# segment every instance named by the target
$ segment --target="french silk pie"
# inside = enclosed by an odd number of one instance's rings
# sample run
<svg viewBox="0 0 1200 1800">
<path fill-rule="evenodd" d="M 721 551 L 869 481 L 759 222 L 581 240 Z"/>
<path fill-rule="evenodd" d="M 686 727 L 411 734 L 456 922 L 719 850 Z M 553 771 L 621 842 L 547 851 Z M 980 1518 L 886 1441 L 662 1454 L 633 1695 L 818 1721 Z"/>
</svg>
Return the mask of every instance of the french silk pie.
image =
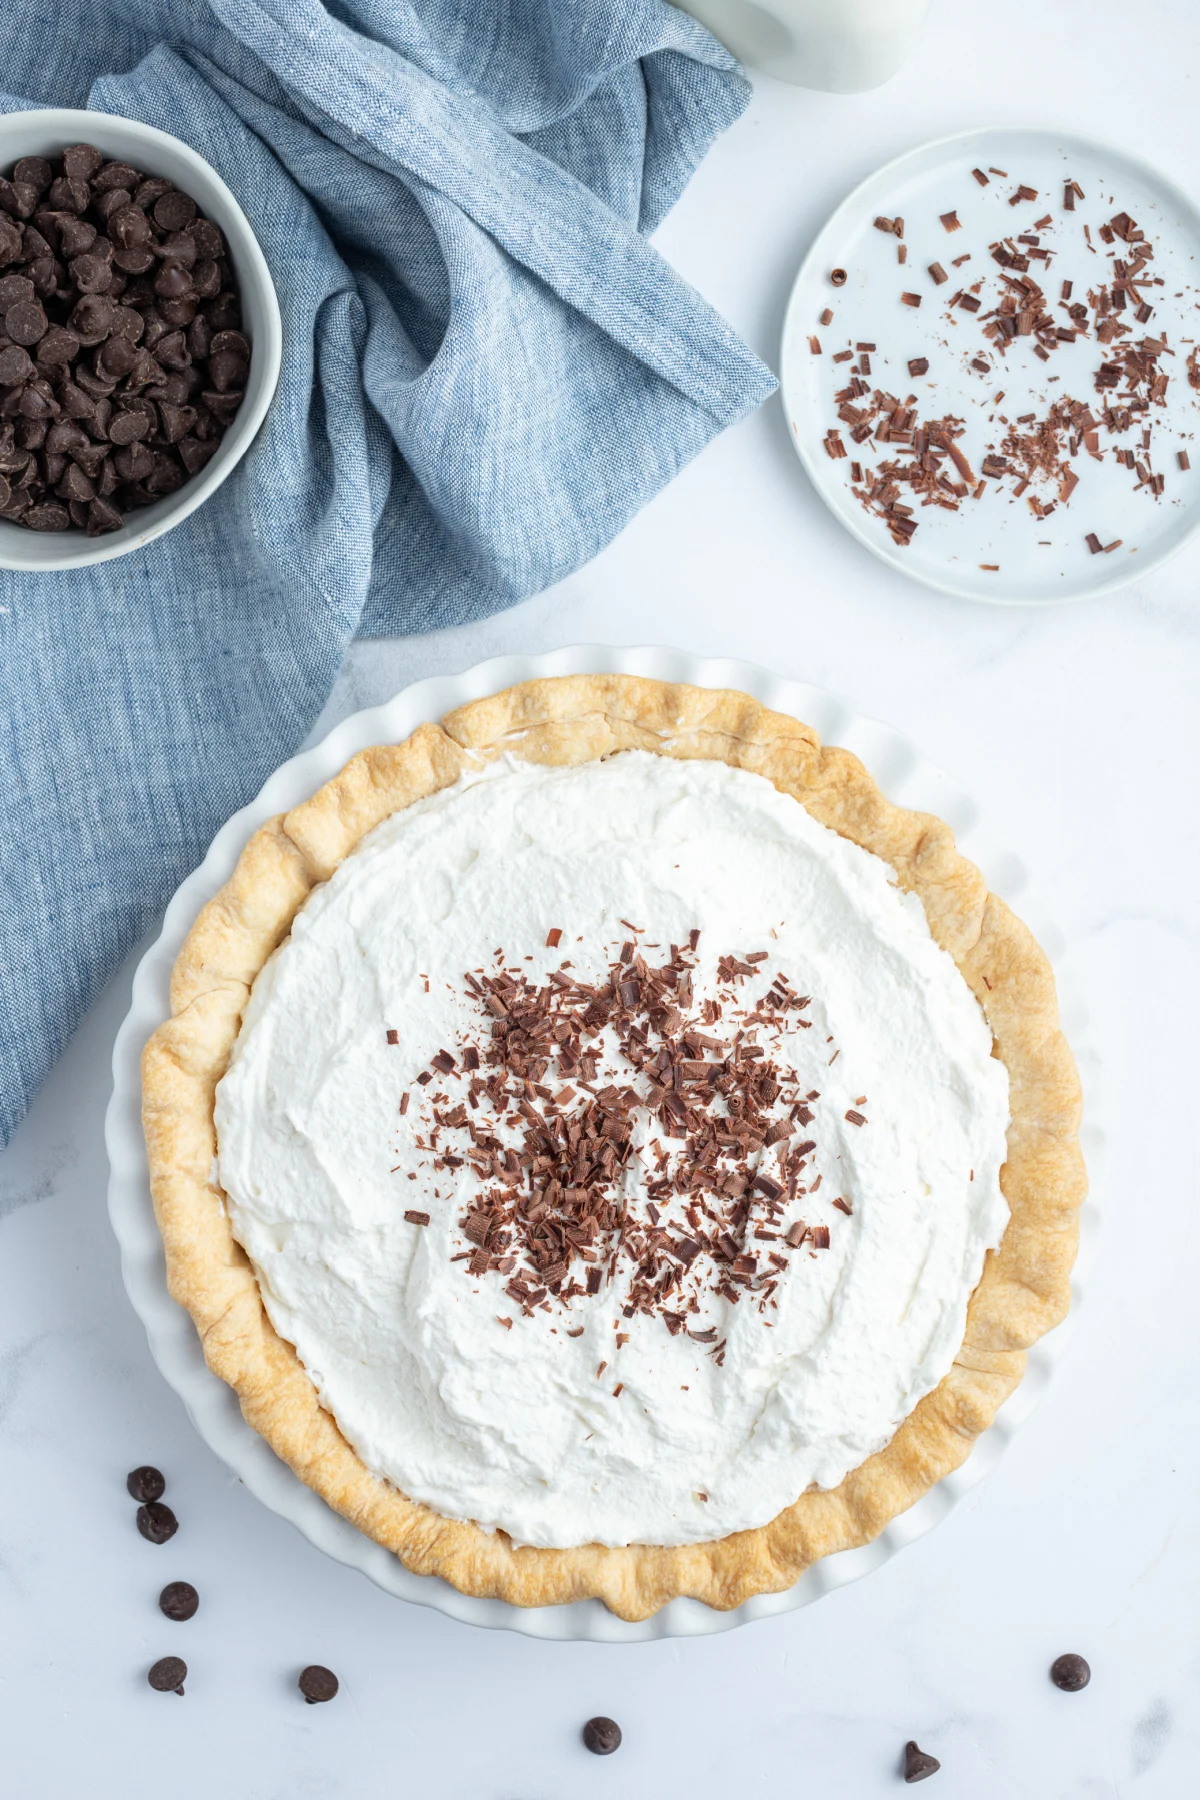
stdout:
<svg viewBox="0 0 1200 1800">
<path fill-rule="evenodd" d="M 642 1619 L 679 1594 L 722 1608 L 789 1586 L 814 1559 L 869 1540 L 965 1457 L 1023 1373 L 1026 1347 L 1064 1315 L 1085 1179 L 1077 1141 L 1080 1093 L 1045 956 L 933 817 L 893 808 L 855 758 L 745 696 L 613 675 L 529 682 L 356 757 L 316 795 L 252 836 L 229 883 L 199 915 L 174 968 L 170 1016 L 144 1052 L 144 1118 L 172 1294 L 193 1314 L 210 1366 L 237 1391 L 246 1418 L 309 1486 L 412 1569 L 525 1606 L 598 1596 L 622 1618 Z"/>
</svg>

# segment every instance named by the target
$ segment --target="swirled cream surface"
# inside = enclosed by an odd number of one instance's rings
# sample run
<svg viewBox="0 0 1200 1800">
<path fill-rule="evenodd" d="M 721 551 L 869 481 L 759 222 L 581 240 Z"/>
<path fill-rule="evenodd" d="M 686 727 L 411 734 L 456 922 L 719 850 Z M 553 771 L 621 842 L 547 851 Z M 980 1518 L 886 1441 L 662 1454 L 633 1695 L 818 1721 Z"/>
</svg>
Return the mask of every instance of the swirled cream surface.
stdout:
<svg viewBox="0 0 1200 1800">
<path fill-rule="evenodd" d="M 761 777 L 720 764 L 631 753 L 570 769 L 502 761 L 384 822 L 313 895 L 256 982 L 216 1105 L 220 1180 L 275 1328 L 291 1342 L 341 1431 L 370 1469 L 440 1512 L 539 1546 L 697 1542 L 766 1523 L 811 1485 L 830 1488 L 880 1447 L 948 1370 L 963 1336 L 968 1299 L 1009 1216 L 1000 1187 L 1009 1087 L 978 1004 L 885 863 L 821 826 Z M 559 1030 L 568 1059 L 487 1089 L 527 1001 L 491 984 L 505 972 L 554 1024 L 575 983 L 610 997 Z M 604 1205 L 570 1129 L 608 1104 L 620 1114 L 610 1132 Z M 623 975 L 675 959 L 674 987 L 638 1025 L 650 987 Z M 469 1231 L 504 1188 L 511 1227 Z M 562 1155 L 543 1158 L 549 1115 Z"/>
</svg>

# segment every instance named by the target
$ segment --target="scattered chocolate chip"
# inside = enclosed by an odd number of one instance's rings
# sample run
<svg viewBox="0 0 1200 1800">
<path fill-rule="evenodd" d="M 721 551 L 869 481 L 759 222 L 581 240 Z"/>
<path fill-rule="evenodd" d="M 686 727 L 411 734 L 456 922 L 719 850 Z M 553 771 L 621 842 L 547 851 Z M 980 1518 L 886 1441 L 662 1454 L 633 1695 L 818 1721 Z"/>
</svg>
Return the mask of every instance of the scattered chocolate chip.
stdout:
<svg viewBox="0 0 1200 1800">
<path fill-rule="evenodd" d="M 142 1536 L 153 1544 L 162 1544 L 174 1536 L 178 1528 L 178 1522 L 171 1508 L 162 1502 L 153 1501 L 139 1506 L 136 1516 L 137 1529 Z"/>
<path fill-rule="evenodd" d="M 1058 1657 L 1051 1666 L 1050 1673 L 1051 1679 L 1056 1686 L 1065 1692 L 1078 1692 L 1090 1684 L 1091 1672 L 1088 1662 L 1078 1653 L 1068 1653 Z"/>
<path fill-rule="evenodd" d="M 158 1601 L 160 1610 L 168 1619 L 178 1622 L 184 1622 L 193 1618 L 199 1607 L 199 1596 L 197 1591 L 189 1582 L 177 1581 L 164 1586 Z"/>
<path fill-rule="evenodd" d="M 180 1695 L 184 1693 L 183 1684 L 187 1676 L 187 1665 L 180 1657 L 168 1656 L 158 1660 L 148 1671 L 147 1680 L 152 1689 L 161 1692 L 174 1692 Z"/>
<path fill-rule="evenodd" d="M 320 1665 L 310 1665 L 302 1670 L 298 1679 L 298 1685 L 308 1705 L 330 1701 L 336 1696 L 339 1690 L 338 1678 L 328 1669 Z"/>
<path fill-rule="evenodd" d="M 941 1765 L 938 1759 L 920 1749 L 915 1741 L 910 1740 L 905 1746 L 904 1759 L 904 1782 L 911 1784 L 925 1779 L 939 1771 Z"/>
<path fill-rule="evenodd" d="M 585 1747 L 595 1755 L 610 1755 L 620 1747 L 622 1740 L 622 1732 L 616 1722 L 609 1717 L 597 1716 L 587 1721 L 582 1729 L 582 1737 Z"/>
</svg>

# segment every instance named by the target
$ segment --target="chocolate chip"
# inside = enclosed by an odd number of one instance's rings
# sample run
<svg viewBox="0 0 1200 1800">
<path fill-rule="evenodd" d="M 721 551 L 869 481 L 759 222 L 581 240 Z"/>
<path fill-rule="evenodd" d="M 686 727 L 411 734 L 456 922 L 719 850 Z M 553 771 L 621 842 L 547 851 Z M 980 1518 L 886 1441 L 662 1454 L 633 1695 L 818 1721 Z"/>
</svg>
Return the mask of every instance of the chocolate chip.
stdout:
<svg viewBox="0 0 1200 1800">
<path fill-rule="evenodd" d="M 27 264 L 30 279 L 37 294 L 47 298 L 56 293 L 59 287 L 59 275 L 65 276 L 65 272 L 50 253 Z"/>
<path fill-rule="evenodd" d="M 153 210 L 154 219 L 161 229 L 170 232 L 180 231 L 194 219 L 197 211 L 194 200 L 177 190 L 172 189 L 160 197 L 155 203 Z"/>
<path fill-rule="evenodd" d="M 209 372 L 213 386 L 219 396 L 243 390 L 248 373 L 248 365 L 232 351 L 220 351 L 209 358 Z"/>
<path fill-rule="evenodd" d="M 138 275 L 145 273 L 153 266 L 155 259 L 153 252 L 147 247 L 136 247 L 128 249 L 120 248 L 114 249 L 113 260 L 115 267 L 129 274 Z"/>
<path fill-rule="evenodd" d="M 32 302 L 36 296 L 32 281 L 25 275 L 10 274 L 0 278 L 0 312 L 6 312 L 11 307 L 18 304 Z"/>
<path fill-rule="evenodd" d="M 196 315 L 197 301 L 193 293 L 189 293 L 177 298 L 164 297 L 159 300 L 159 309 L 163 318 L 173 327 L 184 328 L 189 327 Z"/>
<path fill-rule="evenodd" d="M 182 1695 L 184 1691 L 183 1684 L 187 1676 L 187 1665 L 180 1657 L 170 1656 L 159 1659 L 150 1669 L 147 1676 L 148 1683 L 157 1692 L 173 1692 Z"/>
<path fill-rule="evenodd" d="M 164 1587 L 159 1597 L 159 1608 L 167 1618 L 177 1622 L 184 1622 L 193 1618 L 199 1607 L 199 1596 L 197 1590 L 189 1583 L 182 1581 L 175 1581 Z"/>
<path fill-rule="evenodd" d="M 160 365 L 165 368 L 178 371 L 189 367 L 192 360 L 184 334 L 181 330 L 173 330 L 164 335 L 155 346 L 155 356 Z"/>
<path fill-rule="evenodd" d="M 220 353 L 231 352 L 242 360 L 248 362 L 250 357 L 250 343 L 241 331 L 233 329 L 223 329 L 214 332 L 210 345 L 210 354 L 214 355 Z"/>
<path fill-rule="evenodd" d="M 41 305 L 35 300 L 21 302 L 9 308 L 4 317 L 5 328 L 14 343 L 24 346 L 32 345 L 40 339 L 47 329 L 47 317 Z"/>
<path fill-rule="evenodd" d="M 153 230 L 145 212 L 136 204 L 129 204 L 115 211 L 108 221 L 108 235 L 114 247 L 125 249 L 143 248 L 152 242 Z"/>
<path fill-rule="evenodd" d="M 214 440 L 201 440 L 192 435 L 180 439 L 176 447 L 183 463 L 189 474 L 194 475 L 204 468 L 218 448 L 218 442 Z"/>
<path fill-rule="evenodd" d="M 31 505 L 22 517 L 22 523 L 34 530 L 50 532 L 68 529 L 70 522 L 69 513 L 65 507 L 54 503 L 44 503 L 39 505 Z"/>
<path fill-rule="evenodd" d="M 151 472 L 154 466 L 153 453 L 144 442 L 135 441 L 117 450 L 113 460 L 118 474 L 122 481 L 135 483 L 144 480 Z"/>
<path fill-rule="evenodd" d="M 196 263 L 192 271 L 193 294 L 202 299 L 210 299 L 216 296 L 220 289 L 221 276 L 217 263 L 209 258 Z"/>
<path fill-rule="evenodd" d="M 1058 1657 L 1051 1666 L 1050 1675 L 1055 1685 L 1065 1692 L 1078 1692 L 1089 1684 L 1091 1677 L 1090 1666 L 1082 1656 L 1076 1653 L 1068 1653 Z"/>
<path fill-rule="evenodd" d="M 79 181 L 91 181 L 103 164 L 103 155 L 96 147 L 86 143 L 81 143 L 64 148 L 62 159 L 65 171 L 69 178 Z"/>
<path fill-rule="evenodd" d="M 44 157 L 22 157 L 17 163 L 13 171 L 13 181 L 24 183 L 43 191 L 48 188 L 53 178 L 53 171 L 50 163 Z"/>
<path fill-rule="evenodd" d="M 69 271 L 72 282 L 81 294 L 103 293 L 111 288 L 113 280 L 113 270 L 108 262 L 91 252 L 85 252 L 71 261 Z"/>
<path fill-rule="evenodd" d="M 939 1760 L 920 1749 L 915 1742 L 910 1740 L 905 1746 L 903 1775 L 905 1782 L 911 1784 L 925 1779 L 939 1771 L 941 1766 Z"/>
<path fill-rule="evenodd" d="M 33 365 L 26 350 L 17 344 L 7 344 L 0 352 L 0 386 L 7 387 L 15 386 L 28 378 L 33 373 Z"/>
<path fill-rule="evenodd" d="M 112 329 L 115 313 L 115 304 L 108 295 L 84 295 L 76 305 L 68 320 L 69 327 L 77 336 L 81 345 L 90 348 L 102 343 L 107 337 Z"/>
<path fill-rule="evenodd" d="M 158 1469 L 150 1465 L 144 1465 L 135 1469 L 127 1476 L 126 1485 L 129 1496 L 143 1504 L 159 1500 L 165 1492 L 165 1478 Z"/>
<path fill-rule="evenodd" d="M 158 248 L 158 254 L 164 261 L 171 260 L 176 261 L 190 271 L 199 259 L 199 255 L 194 237 L 186 231 L 171 233 Z"/>
<path fill-rule="evenodd" d="M 43 379 L 35 378 L 26 385 L 20 394 L 19 411 L 22 418 L 29 420 L 49 419 L 57 415 L 60 409 L 48 384 Z"/>
<path fill-rule="evenodd" d="M 95 488 L 94 483 L 77 463 L 72 461 L 65 467 L 54 491 L 69 503 L 73 502 L 84 504 L 91 501 L 95 496 Z M 49 469 L 47 469 L 47 482 L 52 479 Z"/>
<path fill-rule="evenodd" d="M 96 353 L 95 369 L 97 373 L 106 378 L 118 380 L 132 371 L 138 359 L 136 349 L 127 339 L 109 336 Z"/>
<path fill-rule="evenodd" d="M 26 224 L 23 229 L 23 240 L 22 261 L 29 263 L 52 254 L 52 246 L 34 226 Z"/>
<path fill-rule="evenodd" d="M 582 1737 L 585 1747 L 594 1754 L 599 1755 L 613 1754 L 620 1746 L 622 1741 L 622 1731 L 613 1719 L 603 1716 L 596 1716 L 586 1722 L 582 1729 Z"/>
<path fill-rule="evenodd" d="M 197 415 L 194 407 L 172 404 L 164 399 L 158 402 L 164 437 L 169 444 L 175 445 L 190 432 L 196 421 Z"/>
<path fill-rule="evenodd" d="M 132 205 L 132 196 L 128 189 L 122 187 L 103 193 L 93 203 L 94 210 L 105 223 L 106 227 L 111 225 L 113 218 L 124 209 Z"/>
<path fill-rule="evenodd" d="M 76 181 L 67 176 L 59 176 L 52 181 L 48 194 L 49 206 L 55 211 L 82 214 L 87 208 L 92 198 L 90 189 L 86 181 Z"/>
<path fill-rule="evenodd" d="M 75 218 L 66 218 L 61 222 L 59 249 L 60 253 L 68 262 L 92 248 L 98 241 L 98 236 L 95 226 L 85 219 Z"/>
<path fill-rule="evenodd" d="M 111 442 L 115 445 L 122 446 L 130 444 L 137 440 L 149 437 L 152 430 L 152 423 L 142 412 L 124 411 L 115 416 L 110 425 L 108 435 Z"/>
<path fill-rule="evenodd" d="M 94 536 L 119 528 L 123 521 L 121 513 L 105 499 L 99 496 L 89 504 L 86 527 L 87 535 Z"/>
<path fill-rule="evenodd" d="M 309 1665 L 302 1670 L 298 1678 L 298 1685 L 308 1704 L 315 1704 L 330 1701 L 336 1696 L 339 1690 L 338 1678 L 328 1669 L 320 1665 Z"/>
<path fill-rule="evenodd" d="M 155 449 L 152 453 L 153 466 L 145 484 L 151 493 L 158 495 L 174 492 L 183 485 L 186 473 L 178 456 L 171 451 Z"/>
<path fill-rule="evenodd" d="M 157 177 L 147 177 L 139 183 L 134 193 L 134 203 L 144 209 L 150 208 L 159 197 L 169 191 L 173 185 L 168 179 Z"/>
<path fill-rule="evenodd" d="M 196 245 L 198 256 L 203 259 L 214 260 L 224 257 L 225 251 L 224 241 L 219 230 L 211 221 L 197 217 L 185 230 Z"/>
<path fill-rule="evenodd" d="M 69 330 L 57 325 L 51 325 L 38 343 L 36 352 L 39 365 L 49 368 L 70 364 L 78 354 L 81 345 L 78 337 Z"/>
<path fill-rule="evenodd" d="M 153 1501 L 139 1506 L 136 1516 L 137 1529 L 142 1536 L 153 1544 L 162 1544 L 174 1536 L 178 1528 L 177 1519 L 170 1507 L 159 1501 Z"/>
<path fill-rule="evenodd" d="M 241 308 L 236 294 L 229 292 L 222 292 L 216 299 L 205 304 L 205 314 L 213 331 L 239 326 L 241 320 Z"/>
<path fill-rule="evenodd" d="M 132 189 L 138 184 L 139 178 L 138 172 L 129 165 L 118 161 L 112 161 L 104 164 L 96 173 L 88 177 L 95 189 L 102 194 L 120 189 Z"/>
<path fill-rule="evenodd" d="M 0 212 L 0 266 L 11 263 L 20 257 L 23 246 L 23 240 L 19 229 L 7 214 Z"/>
<path fill-rule="evenodd" d="M 0 208 L 11 217 L 20 220 L 27 219 L 35 209 L 39 198 L 38 190 L 27 183 L 9 181 L 0 177 Z"/>
</svg>

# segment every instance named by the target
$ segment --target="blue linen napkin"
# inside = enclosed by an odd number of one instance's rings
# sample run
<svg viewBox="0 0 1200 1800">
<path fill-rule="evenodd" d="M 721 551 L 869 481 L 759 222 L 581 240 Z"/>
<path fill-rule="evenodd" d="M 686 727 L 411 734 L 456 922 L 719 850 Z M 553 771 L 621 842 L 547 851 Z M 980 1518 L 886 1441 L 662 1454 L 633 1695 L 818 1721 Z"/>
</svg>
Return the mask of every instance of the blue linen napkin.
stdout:
<svg viewBox="0 0 1200 1800">
<path fill-rule="evenodd" d="M 6 1141 L 79 1018 L 222 823 L 302 741 L 325 700 L 350 637 L 430 630 L 506 607 L 565 575 L 599 550 L 716 432 L 758 406 L 775 385 L 768 371 L 646 242 L 715 136 L 739 115 L 749 91 L 735 63 L 696 22 L 657 0 L 234 0 L 9 0 L 0 17 L 0 112 L 32 105 L 82 106 L 138 118 L 182 137 L 216 167 L 238 196 L 270 264 L 284 311 L 281 387 L 251 454 L 210 502 L 156 545 L 95 569 L 46 576 L 0 575 L 0 1144 Z"/>
</svg>

